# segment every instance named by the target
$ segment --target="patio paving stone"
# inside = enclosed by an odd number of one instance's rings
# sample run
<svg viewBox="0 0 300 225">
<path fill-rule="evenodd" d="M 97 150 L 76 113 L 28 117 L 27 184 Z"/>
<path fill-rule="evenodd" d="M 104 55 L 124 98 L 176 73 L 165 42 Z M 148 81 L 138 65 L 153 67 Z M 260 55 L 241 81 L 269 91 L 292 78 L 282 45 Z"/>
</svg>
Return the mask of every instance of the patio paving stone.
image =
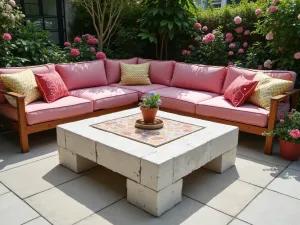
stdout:
<svg viewBox="0 0 300 225">
<path fill-rule="evenodd" d="M 34 210 L 20 199 L 14 194 L 10 192 L 0 196 L 0 224 L 3 225 L 18 225 L 22 224 L 39 216 Z"/>
<path fill-rule="evenodd" d="M 18 167 L 4 172 L 0 173 L 0 181 L 4 184 L 20 197 L 25 198 L 58 185 L 75 178 L 81 176 L 75 173 L 64 167 L 59 164 L 58 156 L 54 156 L 35 162 L 31 163 L 25 166 Z"/>
<path fill-rule="evenodd" d="M 70 225 L 96 212 L 125 197 L 126 193 L 125 178 L 102 167 L 97 167 L 97 168 L 89 171 L 83 176 L 68 182 L 49 190 L 30 197 L 25 200 L 43 216 L 48 220 L 55 225 Z"/>
<path fill-rule="evenodd" d="M 296 161 L 295 161 L 290 164 L 288 168 L 300 171 L 300 160 Z"/>
<path fill-rule="evenodd" d="M 252 159 L 242 156 L 237 156 L 235 166 L 230 168 L 229 170 L 224 173 L 243 181 L 248 182 L 248 183 L 262 187 L 266 187 L 274 178 L 286 168 L 279 166 L 278 166 L 268 163 Z"/>
<path fill-rule="evenodd" d="M 250 224 L 237 219 L 235 219 L 230 223 L 227 225 L 248 225 Z"/>
<path fill-rule="evenodd" d="M 25 225 L 51 225 L 48 221 L 41 217 L 40 217 L 36 219 L 35 219 L 24 224 Z"/>
<path fill-rule="evenodd" d="M 268 189 L 273 190 L 292 197 L 300 199 L 300 171 L 298 171 L 290 169 L 287 169 L 281 173 L 271 184 L 267 186 Z"/>
<path fill-rule="evenodd" d="M 195 171 L 184 179 L 183 194 L 189 197 L 220 211 L 235 217 L 251 200 L 257 196 L 262 189 L 258 187 L 241 181 L 236 178 L 231 177 L 226 174 L 219 174 L 203 169 L 198 170 L 200 171 Z"/>
<path fill-rule="evenodd" d="M 56 140 L 55 130 L 49 130 L 51 131 L 41 132 L 34 134 L 29 135 L 30 152 L 24 154 L 20 154 L 21 150 L 19 142 L 19 137 L 18 133 L 14 132 L 8 132 L 0 134 L 0 141 L 1 145 L 0 152 L 0 173 L 7 170 L 36 161 L 52 156 L 56 155 L 58 154 L 57 149 L 58 149 L 57 145 Z"/>
<path fill-rule="evenodd" d="M 300 211 L 300 200 L 293 198 L 268 190 L 264 190 L 259 196 L 250 203 L 242 213 L 238 215 L 238 218 L 251 224 L 260 225 L 300 225 L 300 219 L 299 215 Z"/>
<path fill-rule="evenodd" d="M 124 199 L 85 219 L 75 225 L 143 225 L 212 225 L 225 225 L 229 223 L 233 218 L 229 216 L 211 208 L 195 201 L 191 199 L 184 197 L 182 202 L 158 218 L 156 218 L 136 207 L 130 204 Z"/>
<path fill-rule="evenodd" d="M 4 185 L 0 183 L 0 195 L 1 195 L 6 193 L 10 191 L 4 186 Z"/>
</svg>

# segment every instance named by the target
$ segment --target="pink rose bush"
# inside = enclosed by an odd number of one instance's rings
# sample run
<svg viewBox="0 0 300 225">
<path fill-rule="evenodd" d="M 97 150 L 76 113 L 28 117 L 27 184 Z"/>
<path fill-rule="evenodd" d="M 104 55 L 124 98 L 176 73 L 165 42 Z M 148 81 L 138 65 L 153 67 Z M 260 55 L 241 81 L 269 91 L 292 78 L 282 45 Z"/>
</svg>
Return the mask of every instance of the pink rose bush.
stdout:
<svg viewBox="0 0 300 225">
<path fill-rule="evenodd" d="M 245 50 L 244 52 L 244 49 L 240 48 L 238 51 L 239 54 L 244 54 Z"/>
<path fill-rule="evenodd" d="M 201 29 L 202 25 L 199 23 L 195 23 L 194 26 L 195 29 Z"/>
<path fill-rule="evenodd" d="M 270 40 L 269 41 L 274 39 L 274 35 L 272 31 L 270 32 L 266 35 L 266 40 Z"/>
<path fill-rule="evenodd" d="M 234 47 L 235 49 L 236 45 L 235 43 L 231 43 L 229 46 L 229 48 L 233 49 Z"/>
<path fill-rule="evenodd" d="M 106 58 L 106 57 L 105 53 L 101 52 L 97 52 L 96 55 L 96 59 L 101 60 L 107 59 Z"/>
<path fill-rule="evenodd" d="M 98 40 L 97 39 L 92 37 L 93 38 L 89 38 L 87 41 L 87 43 L 91 45 L 95 45 L 98 44 Z"/>
<path fill-rule="evenodd" d="M 64 45 L 66 47 L 70 47 L 71 45 L 71 43 L 69 42 L 65 42 Z"/>
<path fill-rule="evenodd" d="M 243 45 L 244 48 L 248 47 L 248 42 L 244 42 Z"/>
<path fill-rule="evenodd" d="M 70 55 L 74 57 L 76 57 L 80 55 L 80 51 L 77 49 L 71 49 L 70 51 Z"/>
<path fill-rule="evenodd" d="M 297 60 L 300 59 L 300 52 L 298 52 L 294 54 L 294 58 Z"/>
<path fill-rule="evenodd" d="M 7 33 L 4 33 L 2 37 L 3 37 L 4 40 L 9 41 L 13 38 L 12 37 L 11 34 Z"/>
<path fill-rule="evenodd" d="M 74 40 L 75 43 L 81 43 L 81 38 L 79 37 L 75 37 Z"/>
<path fill-rule="evenodd" d="M 242 18 L 238 16 L 237 15 L 234 19 L 234 23 L 238 25 L 239 24 L 241 24 L 242 20 Z"/>
<path fill-rule="evenodd" d="M 234 54 L 234 52 L 233 51 L 229 51 L 228 54 L 229 56 L 233 56 Z"/>
<path fill-rule="evenodd" d="M 262 13 L 262 9 L 259 8 L 255 10 L 255 14 L 258 15 L 260 15 Z"/>
<path fill-rule="evenodd" d="M 289 134 L 293 139 L 300 139 L 300 130 L 298 129 L 293 129 L 295 130 L 291 130 Z"/>
<path fill-rule="evenodd" d="M 277 11 L 278 7 L 279 6 L 270 6 L 267 11 L 270 13 L 275 13 Z"/>
<path fill-rule="evenodd" d="M 238 33 L 242 33 L 244 30 L 245 29 L 241 26 L 237 28 L 234 30 Z"/>
<path fill-rule="evenodd" d="M 208 28 L 207 26 L 203 26 L 202 30 L 205 32 L 209 29 Z"/>
<path fill-rule="evenodd" d="M 272 61 L 269 59 L 264 62 L 264 67 L 270 69 L 272 68 Z"/>
<path fill-rule="evenodd" d="M 246 36 L 250 35 L 250 30 L 245 30 L 244 33 L 245 37 Z"/>
</svg>

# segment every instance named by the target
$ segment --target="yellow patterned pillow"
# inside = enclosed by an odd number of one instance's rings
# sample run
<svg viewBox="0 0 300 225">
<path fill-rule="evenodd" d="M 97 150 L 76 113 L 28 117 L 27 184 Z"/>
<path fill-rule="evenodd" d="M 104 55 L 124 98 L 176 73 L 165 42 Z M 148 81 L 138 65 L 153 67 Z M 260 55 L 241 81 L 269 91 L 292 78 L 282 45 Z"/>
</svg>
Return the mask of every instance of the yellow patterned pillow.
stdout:
<svg viewBox="0 0 300 225">
<path fill-rule="evenodd" d="M 25 105 L 26 105 L 37 100 L 41 98 L 41 95 L 39 90 L 35 79 L 35 75 L 33 73 L 30 69 L 27 69 L 20 72 L 12 74 L 1 74 L 1 78 L 4 84 L 4 85 L 8 90 L 25 96 Z M 17 107 L 16 101 L 12 98 L 8 96 L 5 95 L 10 104 L 16 107 Z"/>
<path fill-rule="evenodd" d="M 151 84 L 151 82 L 149 78 L 149 71 L 150 63 L 138 64 L 126 64 L 121 62 L 120 64 L 121 70 L 121 79 L 120 84 L 125 85 L 147 85 Z"/>
<path fill-rule="evenodd" d="M 292 81 L 288 81 L 286 80 L 273 78 L 261 72 L 258 72 L 255 76 L 253 80 L 255 81 L 259 81 L 259 82 L 255 90 L 248 100 L 252 103 L 257 105 L 268 110 L 270 110 L 271 100 L 272 97 L 279 95 L 285 92 L 293 83 Z"/>
</svg>

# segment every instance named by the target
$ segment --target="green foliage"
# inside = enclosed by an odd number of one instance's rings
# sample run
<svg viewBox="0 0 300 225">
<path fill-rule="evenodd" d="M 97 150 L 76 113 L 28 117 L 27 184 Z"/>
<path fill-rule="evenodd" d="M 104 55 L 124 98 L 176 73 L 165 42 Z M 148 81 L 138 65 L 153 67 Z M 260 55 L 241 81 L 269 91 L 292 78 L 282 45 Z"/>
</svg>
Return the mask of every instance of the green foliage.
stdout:
<svg viewBox="0 0 300 225">
<path fill-rule="evenodd" d="M 156 108 L 158 108 L 162 103 L 162 101 L 160 99 L 160 95 L 155 93 L 156 92 L 151 92 L 150 94 L 145 96 L 142 98 L 142 102 L 138 104 L 140 105 L 138 106 L 140 106 L 147 109 Z"/>
<path fill-rule="evenodd" d="M 274 130 L 270 133 L 265 133 L 265 135 L 277 136 L 281 139 L 289 142 L 296 143 L 300 143 L 300 138 L 293 138 L 290 134 L 291 131 L 296 130 L 300 130 L 300 112 L 297 111 L 293 109 L 291 113 L 285 113 L 284 115 L 280 115 L 281 117 L 280 123 L 278 124 Z"/>
<path fill-rule="evenodd" d="M 48 63 L 57 63 L 65 61 L 65 56 L 63 52 L 60 47 L 54 44 L 51 40 L 49 36 L 49 32 L 40 30 L 33 24 L 29 24 L 26 26 L 23 25 L 11 31 L 12 39 L 11 41 L 0 40 L 0 46 L 3 46 L 5 50 L 0 52 L 0 67 L 19 66 L 36 65 Z"/>
</svg>

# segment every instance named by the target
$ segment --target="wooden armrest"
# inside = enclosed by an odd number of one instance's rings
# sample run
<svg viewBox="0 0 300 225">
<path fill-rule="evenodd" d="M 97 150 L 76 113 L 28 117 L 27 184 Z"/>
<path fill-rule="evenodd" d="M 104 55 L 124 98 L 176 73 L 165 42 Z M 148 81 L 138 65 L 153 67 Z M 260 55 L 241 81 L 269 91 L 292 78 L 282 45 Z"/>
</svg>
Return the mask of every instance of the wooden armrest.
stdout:
<svg viewBox="0 0 300 225">
<path fill-rule="evenodd" d="M 8 92 L 0 89 L 0 93 L 5 94 L 14 98 L 25 98 L 25 96 L 14 92 Z"/>
<path fill-rule="evenodd" d="M 287 92 L 284 93 L 280 95 L 272 97 L 271 100 L 273 101 L 277 101 L 279 102 L 287 97 L 295 95 L 299 93 L 300 93 L 300 89 L 294 89 L 294 90 Z"/>
</svg>

